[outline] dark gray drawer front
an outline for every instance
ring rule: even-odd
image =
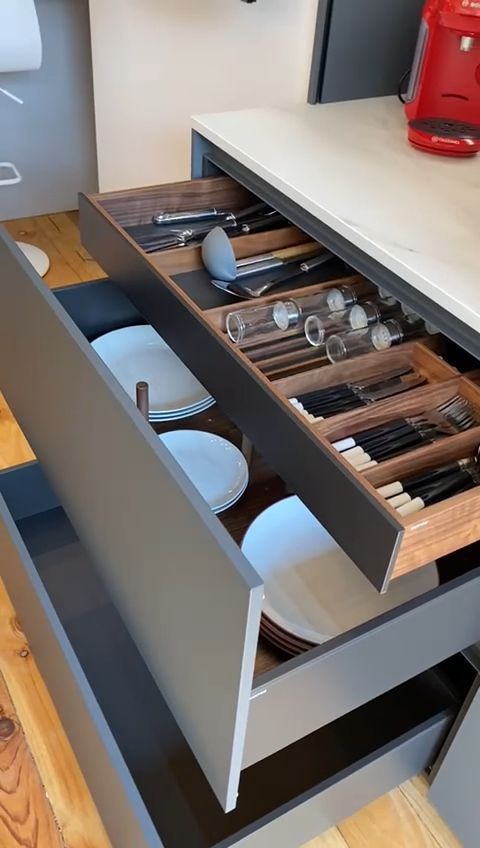
[[[82,334],[9,237],[0,230],[0,386],[77,531],[94,558],[143,655],[226,810],[235,806],[242,759],[263,592],[262,582],[239,549]],[[223,632],[221,652],[218,648],[218,633]],[[228,631],[224,626],[228,608]]]

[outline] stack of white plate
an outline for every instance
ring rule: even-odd
[[[131,398],[136,401],[136,383],[143,381],[147,382],[149,387],[149,417],[152,422],[158,422],[178,420],[203,412],[214,404],[215,400],[198,381],[150,324],[119,329],[100,337],[93,342],[92,346]]]
[[[181,430],[168,432],[158,436],[182,468],[191,481],[215,513],[220,513],[234,505],[246,490],[249,479],[248,465],[241,451],[226,439],[207,432],[194,430]]]
[[[386,612],[438,586],[439,580],[437,567],[434,563],[396,579],[386,594],[380,595],[301,501],[295,496],[278,502],[260,514],[247,531],[242,544],[242,551],[264,580],[265,592],[261,631],[265,638],[286,653],[293,655],[301,653]]]

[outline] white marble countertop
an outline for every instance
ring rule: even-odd
[[[464,160],[449,159],[416,151],[407,143],[405,118],[398,100],[391,97],[312,106],[304,105],[287,109],[265,108],[196,116],[192,119],[194,129],[379,262],[476,331],[480,331],[480,157]]]

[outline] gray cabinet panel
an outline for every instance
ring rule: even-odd
[[[57,301],[6,234],[0,233],[1,302],[0,319],[0,384],[73,525],[99,569],[146,662],[224,808],[235,807],[242,757],[263,591],[261,581],[232,540]]]
[[[480,767],[480,675],[476,680],[462,712],[458,717],[450,733],[444,748],[432,774],[432,784],[430,798],[448,824],[459,838],[465,848],[478,848],[480,828],[480,810],[478,802],[478,794]]]
[[[330,102],[395,94],[402,75],[411,67],[424,0],[365,0],[354,2],[350,0],[320,0],[314,49],[308,102]]]
[[[0,494],[0,574],[24,628],[29,643],[89,787],[101,812],[103,823],[115,848],[162,848],[162,843],[152,824],[143,802],[85,677],[84,673],[66,637],[61,624],[2,496]],[[16,481],[21,487],[28,482],[20,470],[21,478]]]

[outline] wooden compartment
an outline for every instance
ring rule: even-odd
[[[234,181],[227,177],[222,177],[202,180],[179,182],[103,194],[95,196],[99,206],[104,209],[121,228],[139,224],[150,224],[153,215],[160,212],[178,212],[216,207],[226,211],[235,211],[258,202],[254,195]]]
[[[414,363],[432,385],[454,379],[459,373],[442,358],[442,339],[427,337],[422,344],[410,342],[382,353],[371,354],[337,365],[328,365],[317,350],[307,350],[296,333],[264,345],[234,345],[224,332],[227,311],[250,307],[253,303],[235,300],[211,287],[197,247],[175,249],[147,256],[119,226],[127,220],[142,220],[165,195],[174,208],[200,207],[211,192],[219,191],[216,202],[226,205],[221,198],[246,199],[233,181],[221,177],[147,190],[148,202],[144,190],[81,198],[81,229],[86,246],[149,322],[154,326],[215,397],[227,415],[252,442],[273,469],[305,503],[378,589],[385,592],[391,579],[428,563],[432,557],[431,526],[436,511],[424,510],[421,527],[401,518],[377,495],[366,474],[356,473],[331,445],[329,432],[305,419],[288,400],[289,395],[346,381],[359,376]],[[233,246],[237,258],[251,255],[277,247],[300,243],[308,237],[292,227],[277,231],[234,239]],[[465,543],[466,533],[457,534],[459,511],[447,501],[443,508],[445,522],[456,522],[436,538],[435,556],[440,556]],[[340,263],[334,274],[325,269],[319,278],[309,277],[308,292],[360,278]],[[300,278],[295,288],[287,285],[254,302],[260,304],[304,291],[306,281]],[[468,541],[480,538],[480,521],[473,521],[470,509],[461,523],[469,523]],[[347,531],[339,516],[347,508],[352,520]],[[465,503],[476,499],[476,491],[465,496]],[[285,352],[275,347],[279,342],[288,344]],[[328,485],[329,499],[321,496]]]

